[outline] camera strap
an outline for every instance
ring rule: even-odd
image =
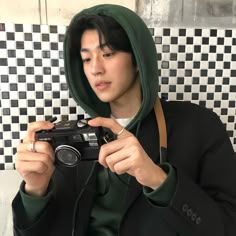
[[[159,138],[160,156],[160,163],[167,162],[167,138],[166,123],[164,114],[160,99],[161,98],[157,97],[154,107],[154,109],[158,126],[159,132]]]

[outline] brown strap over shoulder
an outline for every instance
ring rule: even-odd
[[[157,121],[158,125],[159,133],[160,151],[160,163],[168,161],[167,160],[167,137],[166,124],[164,114],[162,107],[161,102],[159,97],[157,97],[154,108]]]

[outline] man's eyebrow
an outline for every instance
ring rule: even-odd
[[[107,43],[104,43],[99,45],[95,48],[103,50],[104,48],[108,46]],[[88,52],[91,50],[87,48],[82,48],[81,47],[80,52]]]

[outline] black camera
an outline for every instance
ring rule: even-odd
[[[100,148],[100,146],[111,141],[115,139],[115,135],[109,130],[102,127],[93,127],[88,125],[88,119],[82,119],[76,120],[63,121],[55,123],[54,129],[48,130],[43,130],[36,132],[36,140],[41,141],[45,141],[49,142],[55,151],[56,163],[59,162],[59,163],[69,167],[73,167],[77,165],[79,161],[88,161],[97,160]]]

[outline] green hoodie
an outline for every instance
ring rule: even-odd
[[[139,71],[140,80],[142,92],[142,103],[139,111],[130,124],[126,128],[130,130],[132,128],[150,112],[154,105],[158,91],[158,82],[157,59],[155,45],[151,33],[143,21],[139,16],[129,9],[118,5],[103,4],[86,9],[75,15],[70,24],[69,28],[76,24],[80,17],[86,15],[94,15],[98,14],[105,15],[112,17],[121,25],[126,32],[130,41],[136,60]],[[110,109],[109,104],[100,101],[90,87],[84,74],[82,68],[83,66],[79,51],[76,57],[71,55],[70,52],[69,45],[70,35],[67,33],[65,37],[64,48],[65,73],[70,92],[70,93],[79,106],[80,106],[92,117],[100,116],[105,117],[110,117]]]

